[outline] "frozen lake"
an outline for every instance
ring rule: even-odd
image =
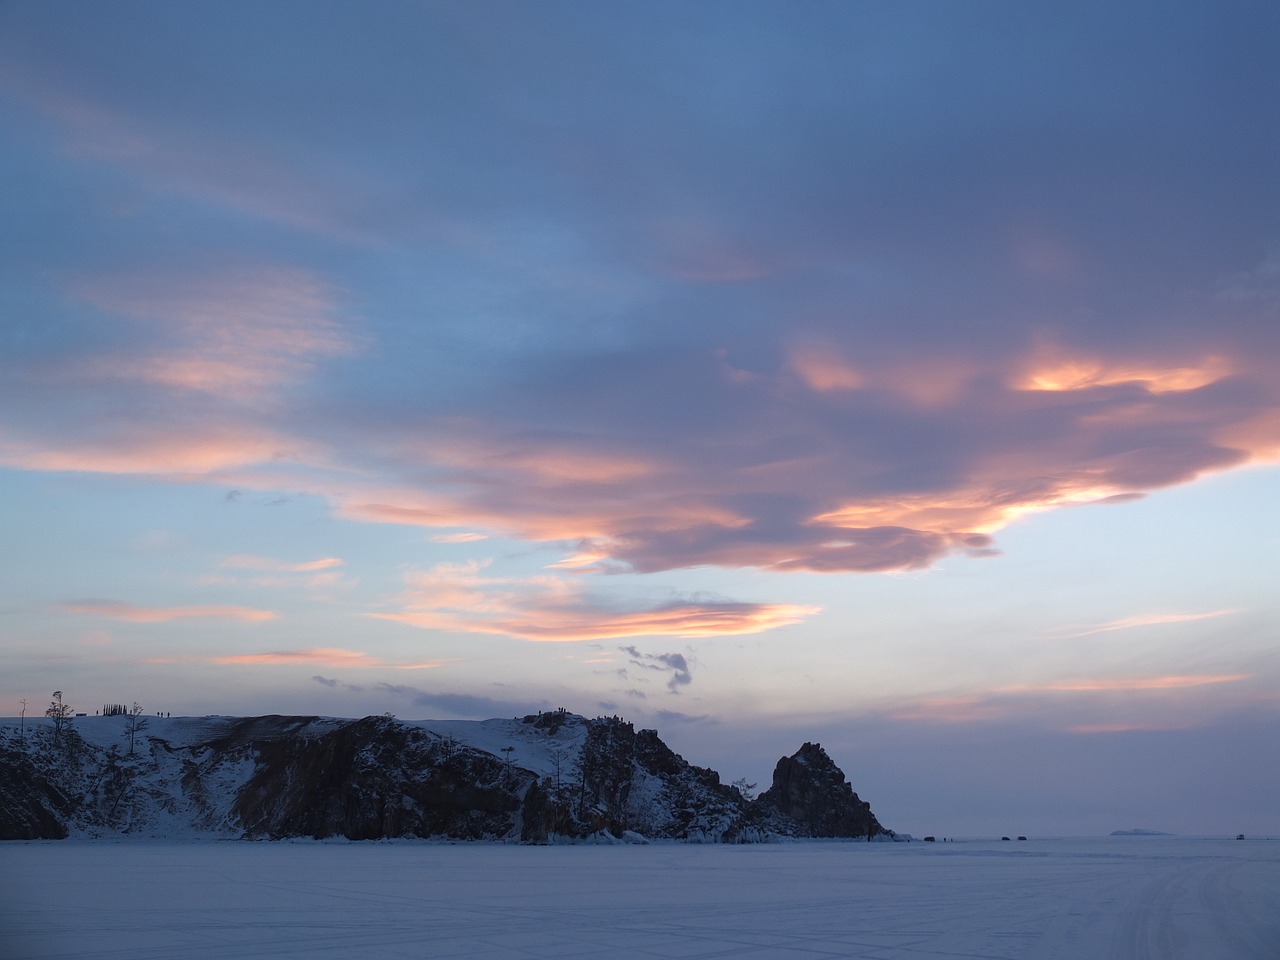
[[[1280,842],[1151,838],[894,844],[814,843],[745,846],[537,847],[411,843],[7,843],[0,846],[0,950],[5,960],[84,957],[96,960],[354,958],[867,958],[877,960],[963,958],[1119,960],[1276,960],[1280,953]]]

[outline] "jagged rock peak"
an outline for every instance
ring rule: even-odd
[[[758,803],[779,813],[795,822],[802,837],[873,837],[887,833],[870,810],[870,805],[858,797],[842,771],[817,743],[806,742],[794,755],[780,759],[775,768],[771,787],[758,798]]]

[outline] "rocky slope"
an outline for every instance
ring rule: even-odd
[[[819,745],[805,744],[793,757],[780,759],[770,790],[751,801],[711,770],[691,765],[669,749],[653,730],[638,730],[618,717],[591,719],[560,711],[511,720],[406,722],[387,717],[342,720],[305,717],[145,719],[130,742],[128,717],[78,717],[59,738],[46,721],[25,721],[25,730],[0,720],[0,839],[129,836],[139,837],[276,839],[294,837],[497,839],[542,842],[579,838],[676,839],[694,842],[740,842],[792,837],[891,838]]]

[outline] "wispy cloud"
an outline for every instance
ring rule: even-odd
[[[1189,613],[1148,614],[1118,619],[1083,629],[1069,628],[1055,635],[1063,639],[1079,638],[1107,632],[1140,627],[1192,622],[1232,615],[1243,612],[1237,608]]]
[[[202,578],[200,583],[215,584],[246,584],[264,588],[305,589],[315,599],[331,599],[337,593],[355,586],[355,580],[344,577],[342,570],[345,564],[341,558],[327,557],[314,560],[296,562],[255,555],[233,555],[219,563],[219,572]]]
[[[27,469],[145,474],[204,479],[217,472],[266,464],[327,463],[326,445],[302,436],[271,414],[284,392],[312,374],[318,361],[353,352],[354,343],[336,318],[335,294],[315,274],[292,268],[257,265],[251,267],[221,266],[88,276],[72,282],[67,295],[91,307],[90,335],[75,338],[95,345],[43,356],[6,371],[12,387],[28,397],[25,416],[9,418],[0,432],[0,463]]]
[[[149,335],[144,348],[135,343],[128,353],[101,355],[63,368],[63,377],[153,384],[158,387],[216,395],[241,401],[262,399],[271,391],[308,373],[317,359],[353,352],[354,343],[335,319],[335,296],[316,275],[292,268],[255,266],[246,268],[96,277],[77,282],[72,292],[96,307],[143,325]]]
[[[62,604],[63,608],[79,614],[136,623],[160,623],[191,619],[227,619],[251,622],[260,622],[276,619],[279,615],[273,611],[230,605],[144,606],[108,599],[87,599],[76,601],[69,601]]]
[[[260,571],[276,573],[296,573],[303,574],[329,570],[343,566],[344,562],[341,558],[327,557],[310,561],[290,562],[268,557],[240,554],[227,557],[219,566],[228,569]]]
[[[503,635],[538,641],[567,642],[649,636],[705,637],[751,634],[793,624],[817,612],[815,607],[795,605],[677,600],[641,609],[620,610],[588,596],[577,579],[546,575],[529,578],[500,578],[483,576],[484,563],[474,562],[462,564],[439,564],[429,570],[408,575],[403,611],[370,615],[427,629]]]

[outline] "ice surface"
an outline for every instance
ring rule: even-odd
[[[958,957],[1015,960],[1274,960],[1280,953],[1280,841],[1103,838],[1094,840],[885,844],[814,842],[743,846],[684,845],[539,847],[492,844],[252,842],[188,843],[56,841],[0,844],[0,954],[7,960],[90,957],[96,960],[386,958],[851,958],[917,960]]]

